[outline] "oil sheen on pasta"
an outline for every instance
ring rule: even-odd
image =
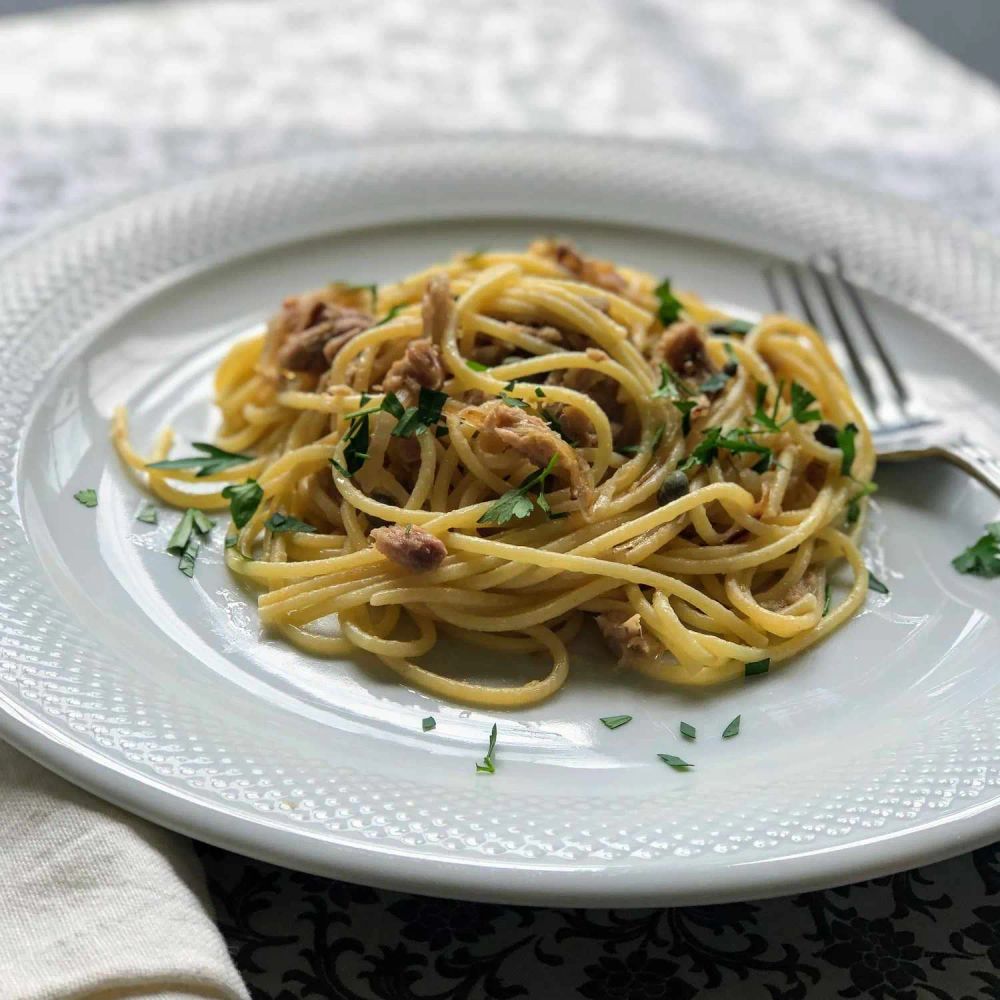
[[[147,470],[173,446],[169,428],[145,457],[129,444],[124,411],[116,414],[112,436],[122,457],[162,501],[183,508],[226,510],[222,487],[254,478],[264,498],[226,555],[230,571],[258,584],[260,620],[306,651],[339,657],[355,648],[375,654],[404,682],[445,698],[496,708],[528,705],[552,695],[567,680],[573,636],[596,623],[618,662],[667,683],[709,685],[740,675],[749,661],[785,661],[845,624],[864,599],[867,574],[853,539],[863,520],[846,512],[874,471],[874,452],[864,421],[828,349],[811,327],[785,316],[768,316],[745,332],[719,333],[721,316],[687,293],[664,308],[653,276],[582,255],[568,244],[542,239],[523,253],[468,253],[379,289],[339,283],[287,299],[263,335],[234,344],[215,373],[220,448],[256,456],[252,462],[198,479],[185,470]],[[552,665],[542,680],[497,687],[439,674],[418,663],[443,634],[516,655],[539,653]],[[399,410],[418,407],[421,389],[447,394],[437,421],[400,435]],[[829,573],[845,559],[854,583],[823,613]],[[749,441],[770,452],[718,449],[690,462],[707,435]],[[792,383],[812,393],[822,421],[793,419]],[[851,423],[859,428],[850,469],[830,433]],[[264,523],[277,512],[313,525],[315,532],[271,532]],[[483,519],[524,482],[517,511],[502,523]],[[363,449],[348,436],[362,419],[368,433]],[[390,391],[399,405],[380,410]],[[541,469],[550,469],[538,498]]]

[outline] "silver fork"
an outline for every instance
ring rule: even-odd
[[[832,347],[839,344],[847,364],[847,377],[867,418],[880,461],[903,461],[932,457],[949,460],[1000,495],[1000,462],[993,454],[915,399],[890,356],[856,287],[845,277],[839,255],[832,253],[815,258],[805,265],[777,263],[766,268],[763,273],[772,303],[778,311],[800,315],[820,332]]]

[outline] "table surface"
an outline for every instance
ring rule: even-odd
[[[660,138],[731,150],[743,157],[780,154],[787,162],[917,199],[1000,233],[1000,94],[862,0],[770,0],[766,19],[757,0],[640,0],[454,1],[444,14],[428,0],[285,0],[281,3],[212,0],[206,3],[131,4],[0,21],[0,237],[12,237],[58,211],[161,179],[261,158],[348,146],[367,137],[427,132],[536,130]],[[291,872],[209,847],[199,847],[222,930],[255,1000],[309,997],[366,998],[590,997],[623,1000],[708,996],[750,998],[1000,998],[1000,844],[951,861],[863,884],[764,902],[641,911],[531,909],[451,902],[370,889]]]

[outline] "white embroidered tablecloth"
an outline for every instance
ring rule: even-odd
[[[1000,233],[1000,93],[936,52],[875,5],[858,0],[456,0],[444,5],[425,0],[212,0],[162,4],[125,4],[0,22],[0,236],[12,237],[59,210],[155,180],[243,161],[348,145],[370,136],[447,132],[532,130],[660,138],[779,159],[916,199]],[[938,865],[869,884],[762,903],[659,911],[583,912],[484,906],[412,897],[303,876],[200,847],[221,929],[254,998],[585,997],[629,1000],[704,996],[741,998],[1000,998],[1000,849],[994,847]]]

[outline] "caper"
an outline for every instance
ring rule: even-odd
[[[686,474],[679,470],[668,475],[659,488],[657,497],[660,504],[665,505],[686,495],[689,491],[689,484]]]
[[[838,447],[837,438],[838,430],[836,426],[829,423],[824,422],[817,427],[814,433],[815,439],[820,443],[828,447],[834,448]]]

